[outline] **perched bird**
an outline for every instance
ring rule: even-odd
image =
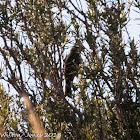
[[[81,55],[81,50],[83,47],[84,46],[79,46],[77,43],[76,45],[71,48],[73,49],[71,49],[69,54],[67,56],[65,60],[65,78],[66,82],[65,91],[65,96],[67,96],[71,97],[71,93],[72,95],[71,90],[72,84],[74,77],[78,75],[79,65],[81,62],[81,57],[80,53]]]

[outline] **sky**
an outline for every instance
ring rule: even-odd
[[[130,33],[131,37],[133,37],[138,41],[140,38],[140,13],[136,12],[138,9],[134,7],[131,8],[130,16],[130,20],[127,26],[128,28],[128,32]]]

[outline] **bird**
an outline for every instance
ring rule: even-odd
[[[83,46],[78,45],[80,44],[75,44],[71,49],[69,54],[66,56],[65,63],[65,70],[64,72],[66,84],[65,87],[65,96],[71,97],[72,96],[72,92],[71,89],[73,80],[75,76],[78,76],[78,71],[80,67],[79,66],[81,62],[81,51],[83,47]]]

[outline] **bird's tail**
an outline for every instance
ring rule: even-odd
[[[65,96],[71,97],[71,81],[68,79],[66,79],[65,94]]]

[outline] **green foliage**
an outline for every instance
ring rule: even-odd
[[[112,1],[106,2],[102,0],[84,0],[84,6],[75,2],[58,0],[57,1],[29,0],[22,1],[20,0],[13,3],[8,1],[4,3],[0,3],[0,35],[4,45],[1,45],[0,52],[3,58],[1,72],[1,78],[10,84],[15,90],[17,94],[10,98],[11,89],[10,93],[5,93],[0,86],[0,102],[1,106],[0,115],[0,126],[3,125],[5,132],[14,132],[18,134],[25,134],[22,138],[23,140],[28,133],[33,133],[33,127],[29,122],[27,108],[21,103],[22,91],[28,93],[30,99],[37,117],[39,117],[41,126],[43,127],[46,133],[51,133],[56,134],[61,133],[61,139],[94,140],[102,140],[106,139],[113,140],[137,139],[140,135],[140,111],[139,106],[140,102],[139,87],[139,51],[138,53],[139,44],[137,44],[135,39],[131,39],[130,35],[126,36],[127,41],[124,40],[124,32],[126,32],[127,24],[129,20],[129,3],[124,3],[120,1]],[[65,57],[71,47],[73,47],[78,42],[84,49],[81,48],[81,55],[82,61],[77,70],[78,76],[73,81],[71,85],[72,95],[70,98],[64,96],[65,81],[64,74]],[[34,136],[28,139],[36,139]],[[16,107],[10,105],[15,103]]]

